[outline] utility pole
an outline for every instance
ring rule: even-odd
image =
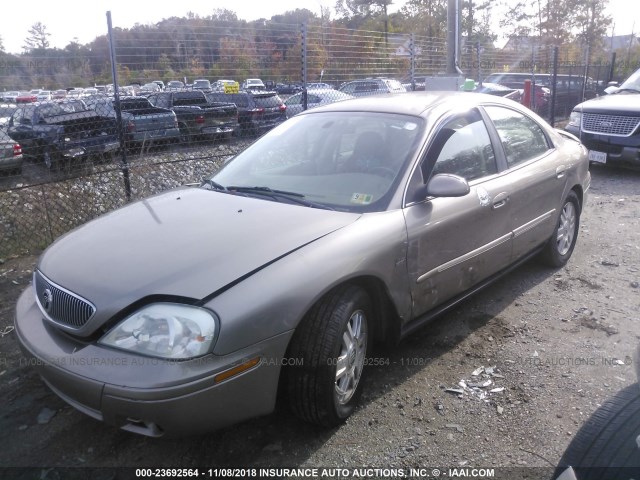
[[[452,75],[464,73],[458,68],[460,28],[460,0],[448,0],[447,13],[447,74]]]

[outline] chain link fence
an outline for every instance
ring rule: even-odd
[[[522,77],[509,84],[508,74],[524,74],[547,93],[545,106],[556,98],[557,112],[542,110],[542,104],[531,105],[542,113],[567,115],[575,104],[591,96],[612,77],[612,59],[585,63],[589,56],[573,47],[556,49],[524,43],[497,48],[492,45],[462,44],[458,74],[447,75],[447,46],[445,40],[417,35],[344,29],[333,25],[290,25],[266,24],[262,27],[212,24],[206,19],[169,19],[151,26],[139,26],[129,30],[116,29],[86,47],[10,56],[0,61],[0,257],[39,251],[68,230],[121,206],[172,187],[199,182],[260,135],[304,109],[348,98],[392,91],[431,90],[445,77],[455,89],[467,83],[465,79],[492,81],[521,89]],[[562,88],[572,93],[561,97]]]

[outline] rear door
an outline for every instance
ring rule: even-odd
[[[554,230],[567,180],[569,165],[558,161],[557,152],[543,130],[535,120],[515,110],[501,106],[486,106],[485,111],[491,119],[500,138],[506,159],[509,177],[514,181],[510,196],[512,227],[514,236],[513,243],[513,254],[514,260],[523,256],[548,239]]]

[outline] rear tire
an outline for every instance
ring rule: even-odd
[[[633,384],[620,391],[598,408],[580,429],[565,451],[559,462],[554,479],[570,465],[574,470],[579,480],[625,480],[633,478],[640,478],[640,389],[638,384]]]
[[[337,288],[330,292],[314,306],[296,330],[292,339],[289,354],[290,358],[299,360],[298,365],[289,367],[286,386],[291,408],[296,416],[308,422],[329,427],[337,426],[349,417],[355,409],[362,389],[362,376],[365,364],[369,339],[373,338],[371,330],[373,323],[371,303],[368,295],[362,288],[352,285],[345,285]]]
[[[571,191],[563,203],[558,222],[552,235],[541,253],[541,258],[544,263],[552,267],[561,267],[565,265],[571,256],[575,246],[579,230],[579,222],[581,210],[580,202],[575,192]]]

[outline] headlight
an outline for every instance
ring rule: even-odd
[[[155,303],[142,308],[125,319],[98,341],[101,344],[118,348],[149,356],[174,359],[188,359],[209,353],[216,333],[216,320],[213,314],[205,309],[186,305],[167,303]]]
[[[580,128],[581,124],[581,116],[582,116],[581,112],[572,111],[570,115],[568,124],[577,128]]]

